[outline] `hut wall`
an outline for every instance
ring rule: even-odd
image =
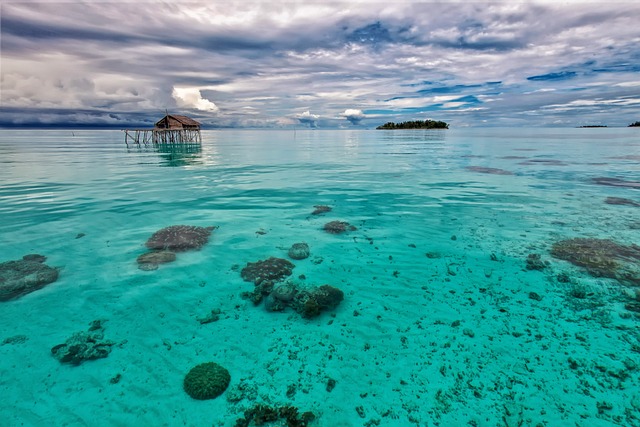
[[[182,123],[179,121],[171,117],[165,117],[156,123],[156,127],[162,129],[182,129],[183,127]]]

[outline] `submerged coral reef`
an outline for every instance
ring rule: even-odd
[[[156,270],[160,264],[172,262],[176,260],[176,254],[173,252],[165,250],[160,250],[154,251],[147,252],[141,255],[137,258],[138,267],[142,270]]]
[[[629,206],[640,207],[640,203],[630,199],[617,197],[608,197],[604,200],[606,204],[617,205],[625,205]]]
[[[348,231],[352,231],[356,230],[356,227],[348,223],[349,222],[335,220],[325,224],[323,228],[325,231],[331,234],[340,234]]]
[[[73,334],[65,343],[54,346],[51,350],[52,355],[62,363],[68,363],[76,366],[88,360],[92,360],[107,357],[111,351],[111,347],[115,344],[113,341],[103,340],[104,336],[103,320],[95,320],[90,325],[88,332],[78,332]]]
[[[314,207],[315,209],[312,213],[312,215],[318,215],[326,213],[331,211],[333,209],[329,206],[323,205],[315,205]]]
[[[216,227],[204,227],[184,225],[173,225],[157,231],[147,240],[146,247],[150,249],[157,250],[183,251],[195,249],[199,249],[207,243],[211,233]]]
[[[301,287],[290,282],[278,285],[270,291],[264,293],[264,303],[266,311],[284,311],[288,306],[305,318],[312,318],[317,316],[326,311],[334,310],[344,298],[344,294],[342,290],[327,284],[316,287]]]
[[[253,291],[244,293],[242,297],[249,298],[256,305],[260,303],[264,298],[270,295],[276,283],[291,275],[295,265],[286,259],[271,257],[265,260],[259,261],[253,263],[249,262],[241,271],[241,277],[246,281],[252,282],[256,285]],[[281,311],[275,308],[271,311]]]
[[[254,262],[249,262],[241,271],[241,277],[246,281],[253,282],[255,286],[253,291],[243,293],[243,297],[250,300],[256,305],[260,304],[263,300],[266,311],[284,311],[288,306],[306,318],[311,318],[317,316],[323,312],[334,309],[344,298],[344,293],[339,289],[326,284],[318,287],[302,288],[290,281],[277,285],[276,284],[292,274],[292,269],[296,266],[286,259],[271,257],[265,260]],[[292,249],[300,250],[301,254],[293,254],[306,257],[308,253],[308,245],[303,243],[293,245]],[[342,227],[346,227],[349,223],[340,223]]]
[[[592,179],[592,183],[593,182],[597,184],[618,187],[633,188],[640,189],[640,182],[636,181],[628,181],[618,178],[601,177],[597,177]]]
[[[230,383],[231,378],[228,370],[215,362],[206,362],[198,365],[192,368],[186,375],[183,382],[183,386],[186,393],[193,398],[199,400],[204,400],[213,399],[219,396],[226,390]]]
[[[265,302],[265,309],[268,311],[283,311],[293,300],[299,291],[295,285],[291,283],[284,283],[274,288],[270,293],[266,295]]]
[[[300,314],[306,318],[312,318],[321,314],[322,312],[331,310],[336,308],[344,298],[343,291],[330,285],[325,284],[318,287],[300,291],[291,302],[291,306]]]
[[[174,225],[162,229],[155,232],[147,241],[144,245],[151,250],[137,257],[138,268],[147,271],[156,270],[159,265],[175,261],[176,257],[175,252],[180,252],[199,249],[207,243],[212,231],[217,227],[204,227],[184,225]]]
[[[526,265],[526,270],[537,270],[542,271],[548,266],[548,262],[542,260],[540,254],[532,253],[527,256]]]
[[[313,413],[309,411],[299,414],[298,408],[289,405],[281,406],[270,406],[262,404],[258,404],[246,410],[243,417],[237,420],[233,427],[248,427],[252,425],[258,426],[275,421],[281,420],[285,421],[287,427],[307,427],[316,417]]]
[[[550,254],[556,258],[568,261],[575,265],[585,268],[587,272],[593,276],[616,279],[623,284],[631,286],[640,286],[640,268],[637,263],[640,259],[640,246],[634,245],[626,246],[607,239],[583,238],[574,238],[556,242],[552,246]]]
[[[295,265],[289,261],[285,259],[275,257],[271,257],[267,259],[255,262],[249,262],[241,271],[241,276],[245,281],[254,282],[254,284],[259,285],[264,282],[276,282],[281,280],[290,275]]]
[[[294,243],[288,251],[288,256],[295,260],[300,260],[308,258],[310,254],[310,249],[308,244],[304,242]]]
[[[465,168],[465,169],[469,171],[481,173],[491,174],[498,175],[514,175],[514,173],[509,171],[497,168],[486,167],[478,166],[469,166]]]
[[[44,264],[46,257],[38,254],[29,254],[24,256],[22,260],[17,260],[0,263],[0,301],[8,301],[38,290],[51,283],[55,282],[58,278],[59,273],[58,269]]]

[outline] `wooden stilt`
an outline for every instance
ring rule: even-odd
[[[140,145],[141,143],[145,145],[152,144],[181,144],[185,143],[194,144],[200,144],[202,141],[201,133],[199,129],[124,129],[125,135],[125,144],[133,143]]]

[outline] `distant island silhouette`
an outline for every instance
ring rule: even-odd
[[[640,121],[637,121],[633,123],[629,125],[627,126],[629,127],[640,127]]]
[[[377,127],[376,129],[381,130],[410,129],[448,129],[449,125],[445,122],[441,121],[427,120],[422,121],[418,120],[416,121],[409,121],[398,123],[388,122],[383,125]]]
[[[579,128],[605,128],[608,126],[604,125],[581,125],[583,126],[579,126]]]

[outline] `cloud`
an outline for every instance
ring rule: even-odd
[[[357,125],[367,116],[359,109],[346,109],[342,115],[344,117],[353,125]]]
[[[577,73],[572,71],[561,71],[563,72],[558,72],[545,74],[541,75],[527,77],[527,80],[534,81],[539,81],[560,80],[564,80],[573,78],[577,76]]]
[[[209,100],[202,97],[201,92],[198,88],[186,88],[174,87],[172,94],[173,98],[176,100],[178,107],[187,108],[191,108],[212,113],[216,113],[220,110],[214,103]]]
[[[311,114],[309,110],[308,110],[304,112],[296,115],[297,120],[302,124],[308,125],[308,126],[313,128],[317,127],[317,123],[320,116],[315,114]]]
[[[608,124],[626,124],[639,119],[624,97],[636,94],[640,59],[640,3],[621,1],[613,8],[602,2],[587,1],[577,6],[571,2],[456,2],[454,8],[450,2],[263,2],[111,2],[95,1],[65,3],[64,14],[54,1],[3,2],[0,26],[0,61],[0,111],[4,121],[20,122],[19,111],[51,121],[78,123],[77,109],[89,121],[93,110],[104,122],[112,113],[125,122],[153,121],[165,108],[182,108],[207,126],[284,127],[302,123],[309,126],[342,127],[347,119],[351,124],[380,122],[413,120],[426,111],[435,119],[467,124],[528,125],[537,126],[575,120],[612,120]],[[598,99],[611,101],[605,107],[572,102]]]
[[[362,44],[376,46],[382,43],[387,43],[392,42],[392,37],[390,31],[384,27],[382,23],[379,20],[378,22],[364,26],[355,30],[345,38],[350,42]]]

